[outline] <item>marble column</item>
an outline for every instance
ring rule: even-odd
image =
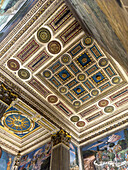
[[[69,170],[70,168],[70,161],[69,144],[71,140],[71,136],[65,131],[61,129],[61,130],[56,133],[57,134],[52,135],[52,144],[53,144],[52,148],[51,163],[50,170]]]

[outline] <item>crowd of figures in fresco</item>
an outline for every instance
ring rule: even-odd
[[[20,163],[18,169],[19,170],[50,170],[50,166],[51,150],[51,142],[50,142],[48,143],[47,143],[41,147],[27,154],[22,156],[20,159]],[[0,147],[0,170],[9,170],[13,169],[13,165],[15,164],[14,158],[16,157],[12,155],[5,151]],[[79,170],[78,157],[78,151],[76,146],[71,143],[70,144],[70,170]]]
[[[22,157],[20,161],[20,165],[18,169],[19,170],[49,170],[50,166],[50,162],[51,150],[51,143],[48,143],[43,146],[37,149]]]
[[[87,170],[128,170],[128,129],[123,129],[125,130],[116,133],[108,137],[98,141],[94,143],[93,144],[82,148],[83,153],[84,165],[84,169]]]
[[[49,170],[50,168],[51,149],[51,143],[47,143],[47,144],[21,157],[20,162],[20,164],[18,170]],[[75,146],[71,143],[70,144],[70,170],[79,170],[78,162],[78,158],[77,147]]]

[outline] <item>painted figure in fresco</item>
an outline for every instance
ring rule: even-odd
[[[11,168],[12,159],[10,158],[9,157],[9,162],[7,164],[7,170],[10,170]]]
[[[4,151],[5,150],[0,149],[1,151],[0,164],[0,170],[11,170],[12,165],[14,158],[14,156],[10,154],[9,153]]]
[[[89,152],[84,153],[84,169],[87,170],[95,170],[94,161],[96,157],[95,156],[95,152],[91,151],[87,151]]]
[[[25,168],[27,170],[49,170],[50,161],[51,147],[51,143],[47,143],[47,144],[40,148],[22,157],[20,161],[20,165],[18,169],[21,170],[23,170]],[[43,169],[44,168],[46,169]]]
[[[95,170],[94,164],[93,163],[95,159],[95,157],[94,156],[90,156],[90,157],[84,159],[84,166],[85,170]]]
[[[8,15],[6,14],[10,15],[16,10],[17,10],[22,2],[25,2],[25,0],[0,0],[0,15],[7,13],[5,14]]]

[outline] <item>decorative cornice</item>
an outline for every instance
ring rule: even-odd
[[[96,128],[95,128],[92,130],[87,132],[87,133],[80,136],[81,138],[87,135],[87,134],[91,134],[90,135],[79,142],[81,144],[85,142],[90,140],[91,139],[99,136],[105,133],[106,132],[110,132],[108,131],[113,130],[115,129],[116,131],[116,128],[124,124],[126,124],[127,127],[128,123],[127,125],[128,121],[128,113],[126,113],[120,116],[115,119],[111,120],[107,122],[102,125],[100,125]],[[125,118],[125,120],[121,120],[123,119]],[[103,128],[104,126],[104,130]],[[100,130],[101,129],[103,130]]]
[[[14,152],[18,152],[18,148],[17,150],[16,148],[9,145],[2,141],[0,141],[0,145],[2,146],[6,146],[5,147],[10,149],[11,150],[16,151]]]

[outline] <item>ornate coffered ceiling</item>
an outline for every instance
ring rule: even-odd
[[[1,81],[12,90],[18,96],[11,104],[6,112],[3,116],[0,123],[0,132],[3,137],[0,137],[1,141],[11,146],[13,151],[14,146],[16,146],[15,153],[19,150],[25,151],[24,150],[38,144],[43,140],[47,139],[53,133],[61,127],[67,130],[71,134],[74,141],[80,144],[114,129],[122,126],[126,126],[128,113],[127,112],[128,93],[127,78],[126,74],[123,69],[116,60],[103,49],[99,45],[93,38],[89,36],[88,32],[84,32],[79,22],[74,16],[71,11],[67,6],[64,1],[52,0],[43,1],[39,0],[33,6],[22,18],[19,18],[19,22],[1,42],[0,65],[0,73]],[[7,142],[4,141],[8,135]],[[119,123],[123,121],[123,125]]]

